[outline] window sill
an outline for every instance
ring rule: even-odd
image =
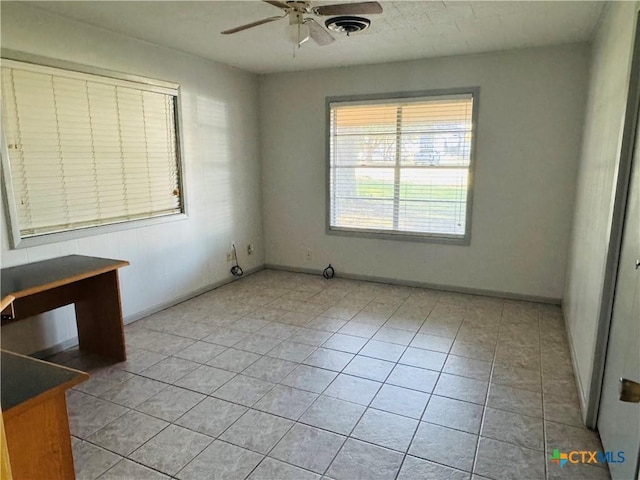
[[[185,220],[189,216],[185,213],[174,214],[143,219],[128,221],[106,225],[90,227],[68,231],[41,235],[24,238],[18,238],[14,237],[12,240],[12,249],[19,249],[49,244],[112,233],[133,229],[148,227],[165,223]]]
[[[398,241],[426,243],[430,243],[451,245],[466,246],[470,246],[470,235],[466,235],[462,237],[458,236],[452,236],[433,234],[415,234],[393,233],[386,233],[378,231],[358,229],[349,229],[333,227],[328,227],[325,232],[330,235],[376,239]]]

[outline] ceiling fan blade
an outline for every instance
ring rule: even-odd
[[[283,2],[275,0],[263,0],[263,2],[267,3],[276,7],[280,8],[284,10],[289,10],[290,6],[287,4]]]
[[[311,18],[307,18],[304,22],[309,28],[309,32],[310,36],[318,45],[322,46],[327,45],[335,41],[335,38],[329,33],[317,22]]]
[[[376,14],[378,14],[383,12],[382,6],[376,1],[372,1],[368,2],[352,3],[319,6],[314,8],[313,9],[313,13],[324,16],[329,15]]]
[[[271,17],[237,27],[221,32],[221,34],[232,34],[261,25],[275,21],[284,18],[284,16],[274,16],[276,17]]]

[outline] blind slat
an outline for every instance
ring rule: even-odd
[[[182,199],[173,193],[179,190],[179,169],[175,125],[174,93],[166,93],[167,88],[144,87],[136,88],[129,82],[106,81],[100,76],[76,73],[47,67],[39,68],[10,61],[10,66],[2,66],[3,121],[7,140],[19,226],[22,237],[182,212]]]
[[[473,129],[473,99],[471,95],[440,97],[412,100],[384,101],[377,103],[330,103],[330,227],[345,229],[426,235],[434,234],[461,237],[465,235]]]

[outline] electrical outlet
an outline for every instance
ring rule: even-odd
[[[307,262],[311,262],[312,260],[312,253],[311,249],[306,249],[305,254],[305,259]]]
[[[226,253],[226,259],[227,263],[231,263],[233,259],[233,252],[231,251]]]
[[[254,252],[254,246],[251,242],[247,247],[247,251],[248,255],[252,255]]]

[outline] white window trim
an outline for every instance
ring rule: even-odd
[[[8,147],[3,128],[0,137],[0,149],[3,192],[3,199],[10,243],[12,249],[18,249],[105,234],[131,229],[147,227],[164,223],[184,220],[188,218],[188,207],[183,148],[183,136],[181,103],[181,91],[178,84],[71,62],[44,57],[6,49],[1,49],[1,55],[3,63],[7,60],[29,63],[45,68],[50,67],[86,74],[96,75],[113,79],[117,81],[124,81],[151,87],[159,92],[177,91],[177,99],[175,111],[177,122],[176,146],[178,157],[178,169],[182,206],[182,213],[125,221],[104,225],[94,226],[24,238],[21,237],[10,169]]]
[[[325,214],[325,233],[330,235],[401,241],[447,244],[465,246],[470,245],[471,239],[473,193],[475,182],[474,174],[475,166],[475,153],[477,134],[477,123],[479,108],[479,87],[443,89],[423,91],[401,92],[348,96],[326,97],[325,102],[326,119],[325,142],[326,157],[325,182],[326,191]],[[331,103],[338,103],[350,105],[377,103],[393,103],[403,99],[418,100],[422,97],[427,98],[454,96],[454,95],[469,94],[473,97],[471,153],[469,167],[469,185],[467,199],[465,233],[463,237],[458,236],[454,237],[443,234],[414,234],[402,232],[390,232],[371,229],[336,227],[331,225],[331,154],[330,145]]]

